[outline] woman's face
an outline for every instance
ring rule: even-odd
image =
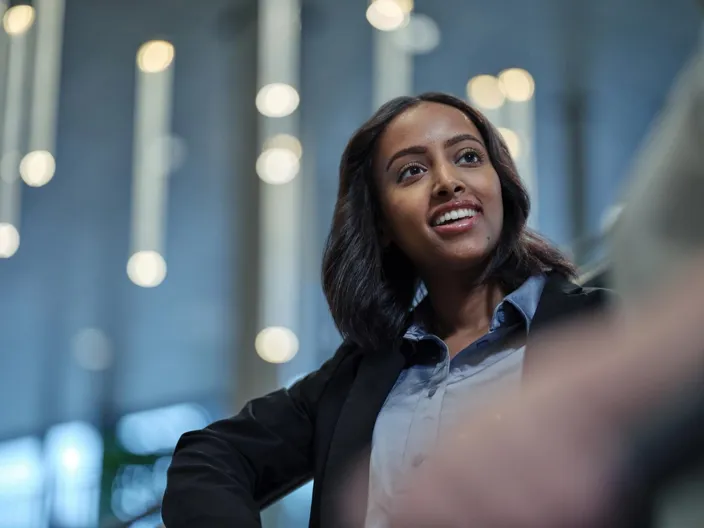
[[[482,137],[471,119],[454,107],[432,102],[424,102],[400,114],[388,125],[379,142],[374,169],[384,219],[382,229],[387,242],[394,242],[422,273],[468,269],[482,262],[497,244],[502,229],[503,217],[502,194],[498,175],[491,163]]]

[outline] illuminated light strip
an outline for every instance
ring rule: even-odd
[[[514,101],[507,97],[505,105],[501,108],[503,125],[515,132],[520,141],[520,155],[514,160],[518,171],[531,199],[531,211],[528,220],[528,226],[534,229],[538,229],[539,198],[537,174],[537,162],[535,154],[535,96],[531,95],[526,101]]]
[[[259,261],[260,267],[258,329],[265,332],[269,329],[278,329],[276,336],[296,336],[300,331],[302,244],[302,224],[303,220],[302,199],[302,175],[298,174],[287,182],[275,185],[261,181],[260,186],[260,230]],[[300,59],[300,0],[259,0],[258,89],[279,83],[298,90]],[[282,134],[299,137],[299,116],[296,110],[281,117],[268,117],[262,114],[259,118],[259,144],[262,149],[274,138]],[[292,359],[295,354],[288,345],[283,347],[281,361]],[[260,347],[268,343],[280,343],[280,339],[263,339],[264,334],[260,333],[258,343]],[[284,379],[290,377],[285,364],[278,369],[278,377]],[[270,361],[276,358],[277,350],[272,350],[262,355]],[[289,344],[297,346],[297,338]]]
[[[8,41],[9,51],[7,67],[2,137],[2,144],[0,148],[0,216],[1,234],[3,238],[0,242],[5,257],[13,256],[19,242],[19,236],[14,240],[20,229],[21,185],[19,174],[19,166],[22,148],[21,140],[24,102],[24,95],[28,92],[26,79],[28,68],[28,51],[31,26],[25,31],[11,35],[2,32],[2,40]],[[14,227],[15,231],[13,234],[10,226]]]
[[[151,287],[159,285],[166,276],[166,267],[163,255],[170,166],[170,141],[173,87],[173,47],[171,57],[165,54],[171,44],[161,41],[153,41],[142,46],[137,57],[136,100],[134,135],[131,248],[131,256],[128,262],[128,275],[138,286]],[[159,59],[164,59],[163,65],[158,63]]]
[[[399,46],[393,32],[373,29],[373,94],[372,98],[373,106],[373,112],[377,110],[381,105],[398,96],[409,95],[413,88],[413,55]]]
[[[25,159],[45,159],[44,169],[29,175],[23,174],[27,183],[37,186],[45,184],[53,178],[55,166],[55,146],[59,97],[59,90],[65,4],[64,0],[35,0],[37,13],[37,36],[35,53],[34,72],[29,134],[29,152]]]

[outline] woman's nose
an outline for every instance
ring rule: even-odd
[[[436,179],[433,193],[435,196],[445,198],[449,196],[454,196],[462,194],[466,189],[465,185],[455,174],[454,167],[439,167],[436,171]]]

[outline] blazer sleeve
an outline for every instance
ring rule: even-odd
[[[288,389],[281,389],[247,403],[240,413],[233,417],[216,422],[202,430],[185,433],[178,442],[167,477],[167,485],[162,508],[162,517],[166,528],[182,528],[197,526],[208,528],[252,528],[261,526],[260,509],[312,478],[314,462],[313,443],[317,405],[327,385],[347,354],[342,346],[332,359]]]

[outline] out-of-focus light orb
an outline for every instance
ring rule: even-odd
[[[116,426],[116,433],[118,441],[128,452],[139,455],[152,455],[172,451],[179,438],[184,432],[202,428],[212,421],[205,410],[199,406],[191,403],[182,403],[166,407],[126,414],[119,419]]]
[[[31,6],[22,4],[11,7],[4,12],[3,19],[3,28],[8,35],[19,35],[25,33],[32,25],[36,16],[34,8]]]
[[[17,251],[20,244],[20,236],[18,230],[14,225],[7,223],[0,223],[0,258],[11,258]]]
[[[133,283],[141,287],[150,288],[160,285],[166,277],[167,269],[166,263],[164,259],[158,252],[149,250],[135,252],[129,259],[127,266],[127,272],[128,276]]]
[[[419,14],[411,14],[407,25],[393,33],[397,45],[402,49],[410,53],[419,54],[427,53],[435,49],[439,45],[441,37],[440,29],[435,21],[427,15]]]
[[[404,26],[408,21],[408,15],[409,11],[405,11],[403,6],[397,0],[374,0],[369,6],[366,12],[366,17],[369,23],[375,28],[381,31],[394,31]]]
[[[292,359],[298,351],[299,347],[299,342],[297,337],[294,332],[287,328],[283,327],[268,327],[259,332],[255,340],[255,349],[258,355],[265,361],[272,363],[284,363]]]
[[[499,87],[507,99],[516,102],[524,102],[529,100],[533,97],[535,90],[535,83],[533,78],[530,73],[523,69],[517,68],[511,68],[500,73],[499,78]]]
[[[283,83],[273,83],[264,86],[260,89],[256,97],[256,106],[259,112],[265,116],[277,118],[287,116],[293,113],[298,107],[300,100],[299,94],[293,86]]]
[[[294,153],[299,160],[302,156],[302,146],[299,140],[294,136],[287,134],[278,134],[265,140],[264,145],[264,150],[275,148],[287,149]]]
[[[19,168],[20,174],[24,182],[31,187],[40,187],[47,184],[53,177],[55,173],[56,165],[54,157],[51,153],[45,150],[38,150],[27,153],[22,159]]]
[[[155,40],[144,43],[139,49],[137,55],[137,64],[140,70],[146,73],[156,73],[166,70],[173,62],[175,55],[175,50],[173,45],[169,42],[162,40]]]
[[[106,370],[112,363],[112,352],[109,340],[105,334],[100,330],[96,328],[86,328],[77,333],[74,337],[71,348],[76,361],[80,366],[86,370],[96,372]]]
[[[297,153],[287,148],[277,148],[265,149],[260,155],[256,163],[256,171],[258,175],[264,182],[274,185],[281,185],[291,181],[298,175],[300,168],[300,162]]]
[[[499,80],[495,77],[491,75],[480,75],[471,79],[467,85],[467,94],[469,99],[478,106],[485,109],[496,109],[501,107],[505,101],[505,96],[499,86]]]
[[[513,159],[516,160],[521,156],[522,151],[520,138],[516,132],[508,128],[499,127],[498,130],[502,136],[505,143]]]
[[[403,11],[404,13],[409,14],[413,11],[414,7],[414,0],[395,0],[395,1]]]
[[[60,459],[61,463],[65,470],[71,473],[75,473],[79,468],[81,464],[81,456],[77,448],[73,447],[67,447],[63,449],[60,455]]]

